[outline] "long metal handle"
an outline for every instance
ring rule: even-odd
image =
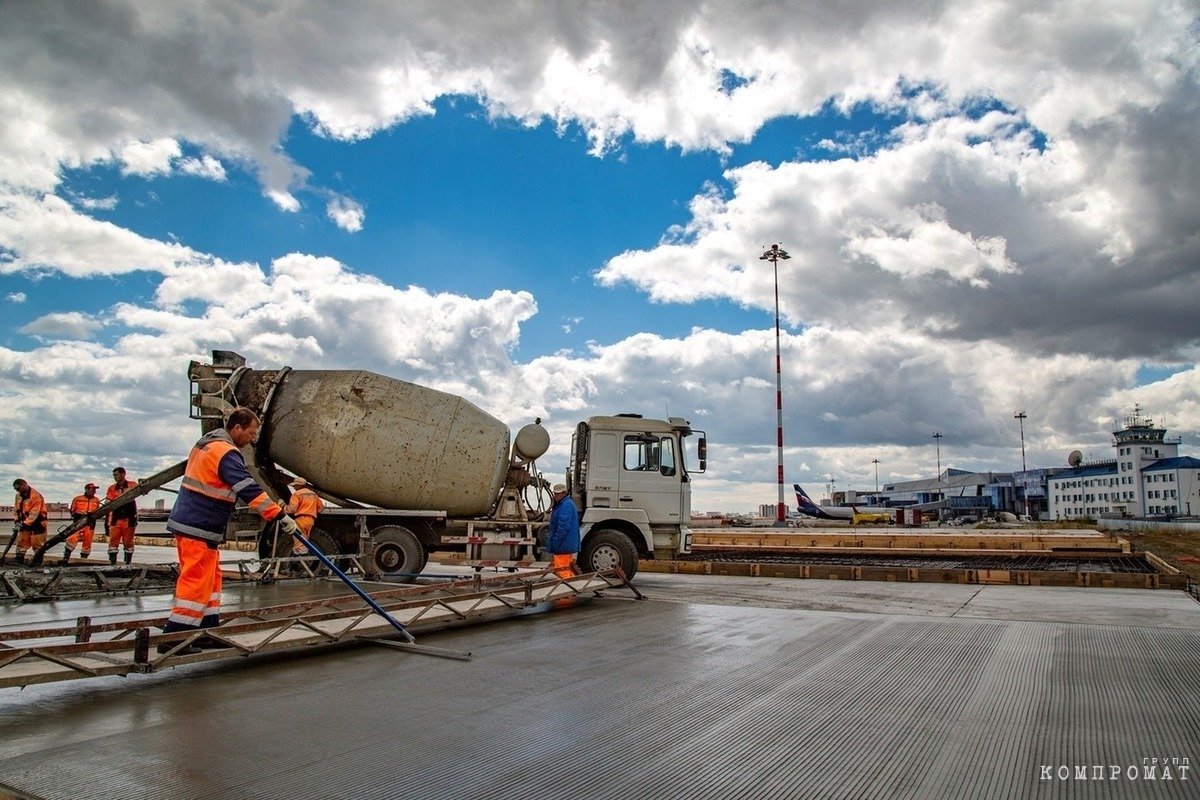
[[[3,563],[12,547],[18,538],[19,536],[19,527],[14,524],[12,532],[7,545],[5,547],[2,554],[0,554],[0,563]]]
[[[327,556],[308,539],[298,532],[293,532],[293,536],[304,545],[309,552],[320,560],[323,565],[339,578],[377,613],[398,631],[408,643],[414,642],[415,638],[404,625],[395,619],[333,563]]]

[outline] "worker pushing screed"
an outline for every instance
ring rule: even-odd
[[[219,625],[221,582],[218,546],[225,541],[227,524],[239,498],[266,520],[279,519],[283,532],[290,535],[298,530],[295,520],[284,513],[280,505],[271,500],[249,473],[240,449],[256,440],[260,424],[258,417],[249,409],[237,408],[230,412],[223,427],[212,431],[196,442],[189,455],[178,497],[167,522],[167,528],[175,537],[180,567],[172,610],[162,632],[194,631]],[[197,653],[199,648],[218,648],[227,646],[212,637],[203,637],[187,645],[176,643],[159,645],[159,652],[181,654]]]
[[[17,494],[14,503],[15,519],[13,525],[13,535],[0,558],[1,562],[7,555],[9,547],[15,542],[16,546],[16,563],[24,564],[26,550],[39,548],[45,543],[47,528],[47,507],[42,495],[23,479],[19,478],[13,482],[13,487]]]
[[[89,482],[84,486],[84,493],[73,498],[70,507],[73,522],[91,523],[87,515],[94,514],[99,508],[102,501],[95,495],[99,485]],[[94,524],[85,524],[80,530],[67,538],[63,555],[63,564],[69,560],[75,547],[82,542],[81,558],[85,559],[89,558],[93,542],[94,532]]]

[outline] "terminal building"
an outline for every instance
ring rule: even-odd
[[[1068,467],[1047,478],[1046,496],[1049,519],[1075,519],[1083,517],[1156,517],[1189,516],[1200,513],[1200,458],[1179,455],[1180,438],[1166,439],[1166,429],[1141,416],[1137,406],[1127,419],[1123,428],[1113,432],[1116,458],[1084,463],[1078,451],[1071,452]]]
[[[1137,406],[1119,430],[1113,431],[1114,458],[1084,462],[1080,451],[1071,452],[1067,466],[1035,468],[1014,472],[975,472],[946,468],[937,478],[885,484],[879,492],[837,492],[832,499],[838,505],[854,504],[910,509],[941,520],[983,516],[1002,511],[1044,520],[1067,520],[1088,517],[1167,517],[1200,515],[1200,458],[1179,455],[1181,440],[1167,438],[1165,428],[1154,424]]]
[[[971,472],[947,467],[937,478],[885,484],[879,492],[869,494],[864,502],[868,505],[910,509],[941,519],[971,516],[978,518],[995,511],[1010,511],[1016,508],[1016,491],[1012,473],[988,472]]]

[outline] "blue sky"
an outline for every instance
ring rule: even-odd
[[[320,205],[284,215],[264,197],[254,176],[234,169],[221,184],[189,175],[163,181],[159,176],[124,175],[116,163],[65,171],[62,193],[96,199],[121,198],[111,210],[95,210],[93,216],[155,239],[180,241],[228,260],[264,264],[289,251],[323,254],[394,284],[417,283],[430,290],[480,295],[504,288],[536,291],[541,312],[526,325],[516,356],[527,358],[625,337],[642,330],[651,318],[654,332],[679,337],[698,324],[730,332],[773,322],[773,312],[746,308],[728,300],[700,300],[692,304],[650,303],[643,294],[627,287],[597,287],[590,275],[624,249],[652,249],[669,228],[689,222],[688,202],[709,183],[728,193],[724,170],[757,161],[775,164],[802,156],[815,160],[830,157],[822,139],[890,129],[897,119],[860,108],[848,116],[828,107],[817,118],[772,120],[753,139],[722,154],[633,142],[628,135],[603,159],[589,154],[586,138],[576,126],[560,131],[547,121],[530,128],[511,120],[490,118],[474,97],[440,98],[434,112],[365,141],[336,141],[314,134],[307,119],[295,118],[284,139],[289,154],[312,172],[312,181],[355,197],[365,206],[370,222],[359,232],[344,231],[322,214]],[[63,293],[88,300],[77,309],[89,313],[124,299],[150,297],[155,281],[136,275],[118,280],[78,281],[79,286],[58,286],[52,278],[30,288],[21,278],[5,291],[27,291],[31,302],[14,312],[15,328],[62,303]],[[744,254],[753,263],[762,248]]]
[[[362,367],[463,394],[514,427],[542,415],[555,440],[547,470],[558,472],[574,420],[596,412],[682,413],[710,431],[714,466],[697,488],[698,506],[749,510],[774,499],[773,287],[761,249],[778,240],[794,257],[781,268],[787,482],[871,486],[878,457],[881,481],[925,477],[933,470],[929,434],[940,429],[943,466],[1012,470],[1021,456],[1011,413],[1024,408],[1030,464],[1057,465],[1072,448],[1104,453],[1112,426],[1138,403],[1190,443],[1200,434],[1197,226],[1195,114],[1200,111],[1193,29],[1185,6],[1118,1],[1099,11],[1055,3],[1033,16],[1017,3],[833,9],[808,4],[605,7],[543,15],[518,4],[407,4],[366,13],[311,4],[190,7],[186,13],[119,0],[86,13],[64,2],[2,5],[0,13],[0,363],[0,464],[64,494],[108,463],[115,448],[142,473],[174,460],[192,437],[180,379],[187,360],[217,347],[241,350],[258,366]]]

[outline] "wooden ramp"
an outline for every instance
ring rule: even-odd
[[[219,627],[193,632],[167,634],[152,633],[167,621],[162,616],[96,625],[85,618],[57,627],[0,632],[0,687],[22,686],[81,678],[153,672],[178,665],[365,640],[384,640],[397,635],[395,628],[354,594],[290,605],[238,610]],[[560,579],[548,571],[483,579],[479,577],[443,583],[380,589],[391,584],[362,584],[385,611],[415,634],[533,611],[562,607],[583,596],[600,596],[605,590],[624,588],[641,597],[618,570]],[[178,652],[204,633],[228,646],[185,655]],[[176,645],[172,651],[160,655],[156,649],[163,644]]]

